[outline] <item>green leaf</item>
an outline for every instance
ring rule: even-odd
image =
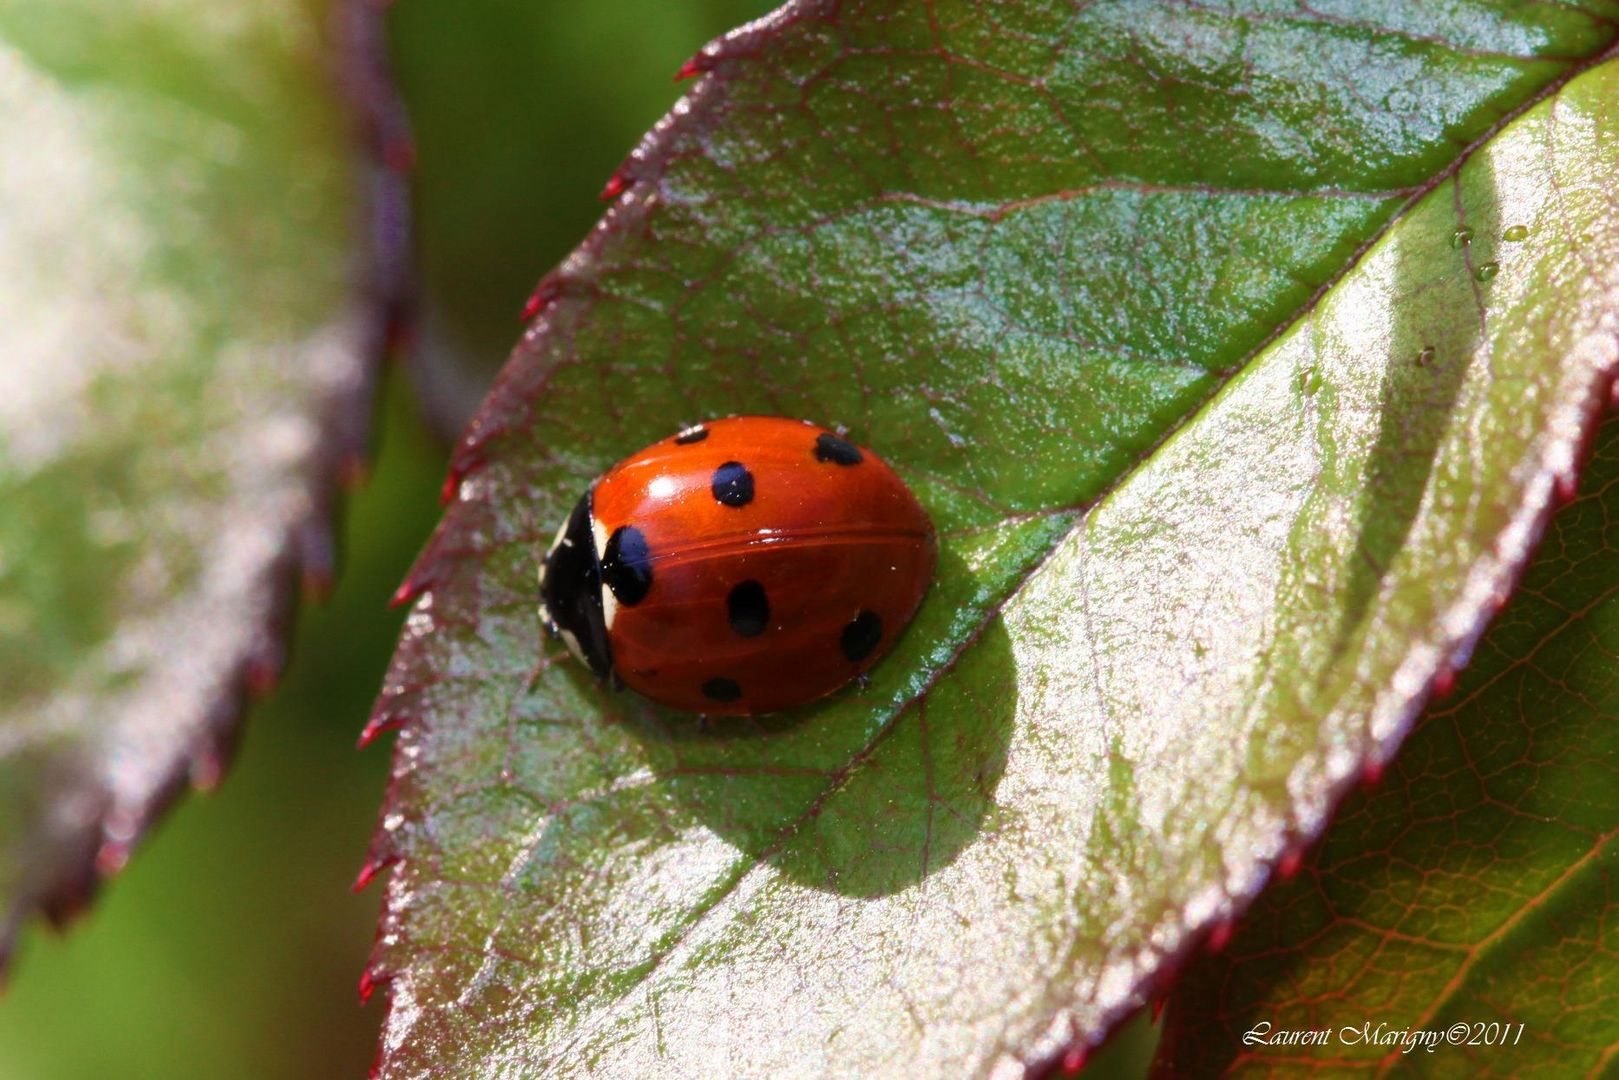
[[[355,282],[361,209],[349,123],[330,78],[329,4],[282,2],[229,7],[183,0],[154,4],[0,1],[0,454],[0,877],[0,944],[38,906],[60,919],[82,903],[95,880],[117,869],[144,828],[187,779],[210,783],[220,771],[246,688],[275,679],[299,568],[312,586],[332,574],[333,544],[327,522],[339,466],[360,464],[381,320]]]
[[[458,498],[408,584],[425,595],[413,613],[371,727],[404,726],[374,861],[396,861],[370,981],[392,980],[381,1070],[388,1076],[536,1071],[598,1075],[1005,1075],[1092,1044],[1145,996],[1158,972],[1249,901],[1283,852],[1313,834],[1366,761],[1387,758],[1436,675],[1465,650],[1515,574],[1609,379],[1619,278],[1613,64],[1554,88],[1612,40],[1608,25],[1569,10],[1457,4],[1419,33],[1392,4],[1318,16],[1101,3],[1082,7],[798,4],[704,52],[711,73],[630,160],[623,202],[550,281],[553,295],[457,451]],[[537,554],[594,473],[688,419],[754,410],[844,423],[908,477],[942,529],[942,569],[921,615],[866,689],[781,717],[708,726],[601,689],[539,633],[533,585]],[[1457,155],[1514,107],[1535,105],[1469,155]]]
[[[1619,1038],[1619,965],[1613,924],[1619,812],[1619,663],[1619,534],[1619,424],[1603,426],[1577,502],[1559,513],[1513,600],[1482,641],[1453,699],[1431,706],[1375,791],[1351,796],[1296,880],[1271,887],[1245,918],[1227,951],[1191,965],[1170,998],[1159,1066],[1168,1076],[1216,1075],[1235,1065],[1275,1073],[1414,1066],[1424,1073],[1598,1075],[1610,1067]],[[1402,1056],[1398,1039],[1408,1032],[1432,1032],[1437,1044],[1417,1042]],[[1282,1033],[1325,1031],[1323,1045],[1298,1044]]]

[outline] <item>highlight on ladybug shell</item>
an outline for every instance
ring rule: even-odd
[[[744,416],[704,422],[668,436],[617,463],[587,489],[559,529],[539,569],[541,614],[548,629],[600,678],[677,709],[710,714],[765,714],[817,700],[862,674],[889,651],[918,609],[936,567],[937,541],[932,522],[911,491],[882,458],[825,427],[796,419]]]

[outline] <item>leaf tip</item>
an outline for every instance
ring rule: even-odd
[[[556,299],[560,292],[557,284],[549,274],[536,287],[527,299],[521,313],[522,322],[530,322]]]
[[[254,698],[262,698],[268,696],[278,685],[282,670],[282,660],[279,650],[272,652],[262,651],[248,660],[245,667],[244,678],[248,694]]]
[[[357,894],[361,892],[376,878],[379,873],[388,868],[398,861],[397,856],[370,856],[364,862],[351,887],[351,891]]]
[[[400,730],[404,724],[404,718],[395,716],[375,715],[366,723],[359,736],[357,742],[357,749],[366,749],[379,737],[386,732]]]
[[[712,69],[713,61],[705,52],[700,52],[686,61],[676,73],[673,82],[682,82],[706,73]]]
[[[312,521],[299,528],[296,539],[300,572],[300,591],[305,600],[311,602],[323,602],[328,599],[335,586],[336,568],[336,543],[331,530],[324,521]]]
[[[1432,694],[1434,699],[1438,700],[1447,697],[1454,691],[1456,683],[1456,669],[1448,665],[1440,668],[1435,674],[1432,681]]]
[[[388,606],[392,609],[396,609],[410,603],[418,597],[423,590],[419,583],[411,578],[407,578],[391,595]]]
[[[459,494],[461,484],[466,477],[486,464],[477,447],[473,446],[465,446],[453,455],[440,493],[441,505],[446,506],[455,501]]]
[[[1578,491],[1578,478],[1575,472],[1569,471],[1558,474],[1554,480],[1555,497],[1559,505],[1567,505],[1575,499]]]
[[[129,840],[118,838],[109,838],[103,842],[97,850],[93,861],[96,875],[103,879],[109,878],[117,874],[127,865],[131,852],[131,844]],[[68,917],[76,915],[78,911],[69,904]]]
[[[225,769],[225,758],[215,747],[207,747],[193,755],[190,762],[188,779],[192,789],[200,793],[212,792],[217,787],[223,776]]]

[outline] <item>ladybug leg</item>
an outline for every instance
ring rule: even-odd
[[[702,734],[711,734],[714,729],[714,724],[712,719],[707,713],[699,713],[696,718],[698,732]]]
[[[864,692],[868,690],[871,684],[871,677],[865,672],[861,672],[855,678],[859,691]]]

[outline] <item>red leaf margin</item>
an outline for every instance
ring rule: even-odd
[[[46,839],[54,863],[31,881],[0,915],[0,975],[7,969],[21,926],[37,911],[59,930],[87,909],[100,885],[121,870],[144,833],[191,787],[205,792],[217,784],[228,767],[250,704],[273,690],[284,668],[299,598],[322,598],[331,590],[337,571],[336,517],[343,492],[361,485],[367,475],[374,393],[383,363],[407,341],[414,310],[408,170],[414,154],[403,107],[393,87],[384,39],[383,6],[372,0],[333,0],[328,13],[334,55],[328,59],[334,94],[349,116],[358,150],[354,167],[360,209],[352,307],[357,312],[360,377],[324,402],[317,420],[318,446],[304,479],[309,501],[303,519],[287,522],[280,548],[261,570],[267,598],[258,629],[232,670],[220,676],[221,693],[194,725],[190,743],[152,773],[150,786],[133,814],[99,799],[94,812]]]
[[[463,435],[453,447],[442,492],[446,513],[391,600],[394,606],[414,605],[376,702],[358,740],[363,749],[385,732],[402,730],[415,719],[410,702],[435,681],[423,647],[434,630],[458,625],[457,613],[479,609],[479,569],[484,543],[498,532],[495,511],[477,474],[494,457],[503,438],[531,427],[551,372],[523,364],[531,349],[557,329],[556,311],[590,301],[590,271],[613,235],[641,228],[653,206],[652,196],[682,134],[703,129],[724,101],[726,66],[755,57],[780,34],[801,23],[836,20],[842,0],[786,0],[780,8],[709,43],[682,66],[673,78],[697,80],[645,136],[604,185],[600,198],[611,206],[579,246],[540,280],[521,313],[528,326]],[[1516,541],[1504,561],[1503,578],[1482,594],[1466,596],[1468,632],[1417,678],[1422,688],[1408,699],[1387,740],[1329,793],[1322,819],[1283,837],[1280,849],[1244,895],[1235,895],[1168,954],[1092,1032],[1074,1031],[1060,1047],[1024,1063],[1027,1080],[1076,1075],[1116,1031],[1144,1008],[1156,1009],[1187,960],[1204,949],[1217,953],[1230,941],[1237,922],[1274,875],[1291,876],[1354,787],[1376,784],[1428,702],[1445,696],[1486,628],[1514,592],[1556,509],[1572,499],[1598,426],[1607,413],[1619,410],[1619,353],[1617,348],[1588,391],[1570,442],[1551,445],[1546,457],[1570,459],[1568,468],[1549,468],[1537,476],[1508,531]],[[357,891],[387,872],[386,889],[375,944],[357,987],[363,1004],[382,986],[386,1003],[382,1037],[371,1075],[379,1077],[389,1061],[388,1030],[396,1005],[382,952],[402,935],[401,910],[408,897],[393,870],[404,860],[393,839],[405,822],[403,790],[409,780],[409,761],[396,752],[376,831],[354,886]],[[1427,182],[1407,193],[1408,199],[1299,310],[1312,309],[1419,200],[1450,178],[1500,130],[1592,67],[1619,57],[1617,45],[1565,72],[1501,117]],[[1283,321],[1225,374],[1231,377],[1280,336],[1294,320]],[[1163,433],[1141,460],[1201,410],[1198,406]],[[1135,471],[1129,468],[1096,496],[1092,509]],[[1612,317],[1619,325],[1619,296]]]

